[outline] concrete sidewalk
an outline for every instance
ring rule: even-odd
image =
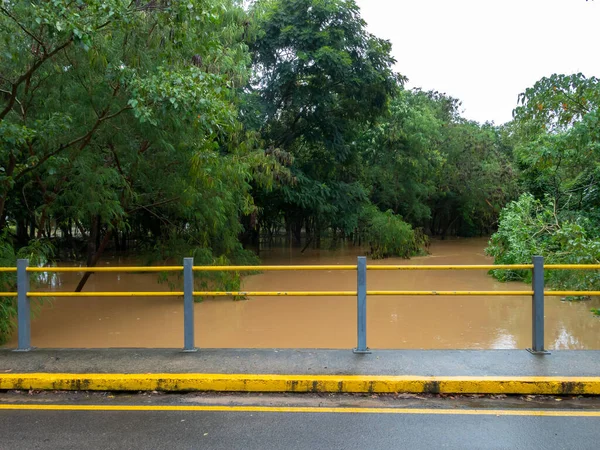
[[[535,356],[523,350],[401,350],[380,350],[368,355],[356,355],[348,350],[322,350],[212,349],[189,353],[168,349],[41,349],[23,353],[0,349],[0,389],[192,390],[330,392],[411,392],[549,394],[600,394],[600,351],[557,351],[545,356]]]
[[[239,374],[372,375],[475,376],[566,376],[589,377],[600,376],[600,351],[556,351],[549,355],[539,356],[533,355],[524,350],[375,350],[369,355],[357,355],[348,350],[276,349],[202,349],[195,353],[185,353],[177,349],[40,349],[23,353],[2,349],[0,353],[0,374],[6,370],[23,373],[32,372],[59,373],[184,373]]]

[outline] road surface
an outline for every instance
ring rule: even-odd
[[[546,398],[542,401],[521,398],[513,399],[414,397],[400,399],[387,397],[373,398],[366,396],[314,396],[182,395],[170,396],[154,395],[46,394],[36,395],[0,393],[0,449],[34,449],[38,448],[85,449],[233,449],[256,450],[281,449],[289,450],[306,449],[527,449],[598,449],[600,438],[600,401],[592,399],[564,399]]]

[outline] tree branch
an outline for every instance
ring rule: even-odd
[[[18,25],[20,29],[33,39],[42,47],[44,54],[46,54],[47,50],[43,42],[31,32],[24,27],[8,10],[3,7],[0,7],[0,11],[1,11],[10,18]]]
[[[132,108],[130,105],[126,106],[120,110],[110,115],[105,115],[99,118],[98,121],[101,122],[106,121],[104,120],[109,120],[121,114],[127,110],[133,109]]]
[[[141,205],[131,209],[127,211],[127,214],[130,214],[140,209],[144,209],[150,212],[148,208],[159,206],[170,203],[174,202],[180,199],[180,195],[172,198],[153,203],[154,204],[145,205]]]
[[[0,120],[4,119],[7,114],[11,111],[16,99],[18,88],[23,82],[30,78],[33,73],[47,60],[51,58],[63,49],[69,46],[73,41],[72,37],[65,42],[53,50],[49,53],[44,53],[44,56],[33,64],[24,74],[19,77],[15,83],[12,83],[12,87],[8,103],[4,109],[0,113]]]
[[[26,174],[38,168],[52,157],[72,146],[82,142],[80,149],[83,149],[87,144],[99,126],[103,121],[112,119],[132,107],[127,106],[111,115],[102,114],[97,120],[91,130],[86,133],[86,134],[75,139],[66,144],[61,145],[59,148],[43,156],[35,166],[28,167],[19,173],[15,178],[16,181],[21,178]]]
[[[18,100],[19,99],[15,97],[15,102],[20,106],[21,110],[23,116],[25,116],[25,111],[22,102]],[[13,94],[11,93],[13,92],[2,89],[0,89],[0,92],[3,93],[8,94],[9,96]]]

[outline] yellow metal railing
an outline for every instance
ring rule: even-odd
[[[521,265],[373,265],[367,266],[367,270],[405,270],[410,271],[419,270],[482,270],[505,269],[519,270],[526,269],[533,269],[533,264],[523,264]]]
[[[600,296],[600,291],[544,291],[544,295],[549,296]]]
[[[184,291],[132,291],[118,292],[108,291],[74,292],[41,291],[37,292],[27,292],[27,296],[39,298],[46,297],[69,298],[80,297],[179,297],[184,295]],[[238,296],[267,297],[330,296],[334,297],[357,296],[357,291],[228,291],[194,291],[193,296],[218,297]],[[529,296],[533,295],[533,290],[522,291],[434,291],[367,291],[367,295],[372,296]],[[544,295],[549,296],[600,296],[600,291],[544,291]],[[0,292],[0,297],[17,297],[17,292]]]
[[[269,265],[262,266],[258,265],[259,266],[194,266],[193,270],[196,272],[209,272],[232,271],[244,272],[249,271],[293,271],[297,270],[310,271],[333,271],[356,270],[358,265],[281,265],[277,266]]]
[[[193,272],[217,272],[221,271],[238,272],[267,271],[340,271],[356,270],[358,265],[269,265],[263,266],[256,265],[252,266],[193,266]],[[183,270],[183,266],[125,266],[123,267],[27,267],[27,272],[41,273],[96,272],[112,273],[125,272],[138,272],[142,273],[159,272],[175,272]],[[533,269],[533,264],[515,264],[511,265],[368,265],[366,270],[379,271],[402,270],[407,271],[444,270],[529,270]],[[452,291],[430,290],[432,291],[367,291],[367,295],[376,296],[531,296],[534,291]],[[240,291],[236,292],[222,291],[193,291],[194,296],[222,297],[227,296],[356,296],[358,291],[272,291],[256,292]],[[27,292],[28,297],[107,297],[111,296],[126,297],[152,297],[163,296],[172,297],[183,296],[183,291],[136,291],[134,292]],[[600,264],[584,265],[580,264],[552,264],[543,266],[545,270],[600,270]],[[546,296],[600,296],[600,291],[544,291]],[[16,297],[18,292],[0,292],[0,297]],[[18,268],[12,267],[0,267],[0,272],[16,272]]]
[[[531,296],[533,300],[533,326],[534,334],[532,352],[543,353],[543,296],[600,296],[600,291],[547,291],[543,289],[543,270],[600,270],[600,264],[556,264],[544,265],[542,257],[534,257],[533,264],[483,265],[390,265],[366,264],[366,258],[360,256],[356,265],[312,265],[194,266],[191,258],[184,259],[184,265],[171,266],[85,267],[28,267],[26,260],[19,260],[18,267],[1,267],[0,273],[17,273],[18,292],[0,292],[0,297],[17,297],[19,308],[18,318],[19,328],[19,349],[26,350],[30,348],[29,323],[29,308],[28,297],[69,297],[73,298],[96,297],[184,297],[184,351],[194,351],[193,314],[193,298],[199,296],[212,297],[241,296],[264,297],[357,297],[358,307],[358,345],[356,351],[360,353],[368,352],[366,345],[366,296]],[[371,271],[478,270],[533,270],[533,290],[497,291],[463,291],[441,290],[413,291],[394,290],[388,291],[366,290],[366,273]],[[193,272],[255,272],[257,271],[357,271],[357,290],[343,291],[193,291]],[[78,292],[29,291],[27,273],[64,273],[68,272],[91,273],[118,273],[179,272],[183,271],[184,291]]]
[[[255,265],[253,266],[194,266],[192,271],[199,272],[237,271],[241,272],[258,271],[294,271],[298,270],[311,271],[327,271],[334,270],[339,271],[356,270],[358,265]],[[510,265],[368,265],[366,270],[405,270],[409,271],[434,270],[524,270],[533,269],[533,264],[514,264]],[[173,272],[183,270],[183,266],[126,266],[120,267],[27,267],[27,272],[42,272],[49,273],[72,272],[114,272]],[[552,264],[543,266],[547,270],[600,270],[600,264]],[[0,267],[0,272],[18,272],[15,267]]]
[[[367,295],[372,296],[427,296],[425,295],[440,296],[511,296],[532,295],[534,291],[366,291]],[[358,291],[322,291],[300,292],[253,292],[249,291],[227,292],[201,292],[195,291],[194,296],[356,296]]]
[[[64,292],[43,291],[39,292],[27,292],[27,297],[160,297],[164,296],[169,297],[178,297],[184,295],[183,291],[156,291],[158,292],[151,291],[138,291],[116,292],[108,292],[104,291],[96,292]]]
[[[27,267],[26,272],[58,273],[65,272],[63,273],[72,272],[82,273],[85,272],[114,272],[112,273],[121,272],[167,272],[182,271],[184,266],[146,266],[144,267]]]
[[[600,264],[589,264],[585,265],[581,264],[547,264],[549,265],[544,265],[544,269],[549,270],[564,270],[562,269],[569,270],[596,270],[600,269]]]

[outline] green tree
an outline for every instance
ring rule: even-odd
[[[594,77],[588,78],[581,74],[565,75],[554,74],[539,81],[520,96],[519,105],[514,112],[514,122],[511,127],[515,148],[515,158],[521,171],[523,187],[529,192],[503,211],[498,232],[492,237],[488,251],[498,263],[529,261],[534,254],[544,255],[549,263],[598,263],[600,259],[600,210],[599,181],[600,133],[599,111],[600,103],[600,80]],[[595,272],[586,273],[559,271],[549,273],[549,285],[574,290],[597,289],[600,280]],[[525,276],[518,273],[494,271],[499,278]]]
[[[511,163],[511,149],[502,130],[489,124],[482,125],[462,119],[458,111],[460,102],[437,92],[407,91],[401,90],[391,103],[389,113],[364,135],[362,156],[366,166],[366,185],[371,187],[371,200],[383,210],[390,209],[411,223],[443,237],[450,234],[469,236],[490,233],[494,228],[501,208],[517,194],[516,176]]]
[[[398,78],[392,71],[393,59],[390,55],[390,43],[367,33],[355,1],[329,0],[295,0],[289,1],[258,1],[252,8],[260,31],[252,46],[254,66],[253,90],[261,101],[262,119],[259,130],[268,146],[285,151],[293,157],[291,169],[295,182],[287,184],[269,195],[257,194],[264,201],[260,204],[262,212],[281,217],[298,244],[302,228],[319,232],[328,228],[348,232],[356,227],[359,213],[367,198],[367,193],[359,182],[359,161],[356,143],[361,131],[386,110],[388,99],[394,91]],[[278,204],[276,212],[272,206]],[[262,217],[267,222],[272,219]]]
[[[235,0],[194,1],[183,2],[65,1],[48,2],[3,2],[0,17],[0,36],[5,45],[0,66],[3,97],[0,101],[0,131],[2,176],[0,180],[0,230],[6,226],[6,219],[16,222],[19,234],[27,239],[51,237],[53,229],[61,228],[67,236],[74,228],[88,238],[88,262],[95,260],[113,231],[136,231],[163,239],[185,231],[190,241],[202,246],[215,246],[216,253],[226,253],[237,245],[238,216],[253,209],[249,183],[261,166],[270,164],[264,154],[255,152],[253,141],[238,123],[238,96],[248,77],[250,58],[246,44],[247,14]],[[37,233],[25,233],[28,224]]]
[[[444,161],[441,145],[444,121],[437,113],[435,103],[428,94],[418,91],[400,90],[390,104],[389,113],[364,134],[362,142],[362,157],[365,167],[365,184],[371,187],[371,199],[382,211],[391,210],[396,214],[400,214],[411,223],[424,226],[431,216],[431,210],[428,202],[429,198],[435,191],[435,175]]]
[[[275,162],[260,147],[256,138],[240,124],[239,113],[240,96],[250,74],[251,59],[246,40],[251,30],[247,13],[238,0],[141,1],[107,0],[54,0],[50,2],[6,0],[0,3],[0,231],[6,249],[50,240],[59,248],[67,242],[85,253],[88,265],[94,265],[113,239],[119,248],[134,238],[139,248],[167,258],[198,250],[205,261],[244,257],[237,237],[242,228],[238,217],[254,210],[250,182],[268,187]]]
[[[555,75],[539,81],[520,96],[520,105],[514,111],[515,133],[518,143],[516,150],[516,159],[523,173],[525,188],[539,198],[549,194],[561,209],[565,208],[580,211],[587,211],[598,218],[597,213],[600,200],[597,187],[600,174],[600,119],[598,109],[600,105],[600,80],[593,77],[587,78],[581,74],[567,75]]]
[[[511,149],[506,146],[501,130],[489,124],[482,125],[461,119],[447,125],[444,129],[444,139],[443,148],[444,162],[436,175],[435,183],[436,189],[431,198],[432,219],[430,227],[443,237],[449,234],[458,234],[463,236],[487,235],[495,229],[499,214],[503,206],[518,194],[517,177],[511,161]]]

